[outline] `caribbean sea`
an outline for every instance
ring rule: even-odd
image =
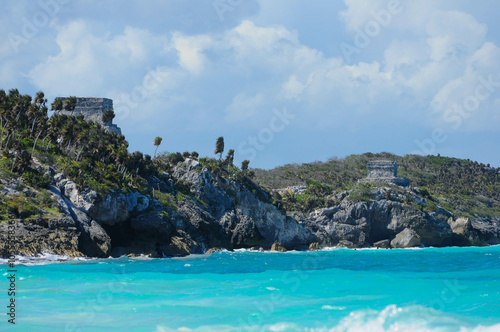
[[[83,259],[60,261],[49,255],[39,259],[17,258],[15,287],[16,325],[8,324],[9,286],[7,260],[1,260],[0,270],[2,277],[0,303],[3,318],[0,322],[0,330],[33,331],[359,331],[367,332],[374,331],[500,331],[500,246],[491,247],[402,249],[367,249],[363,250],[335,249],[312,252],[289,252],[285,253],[240,251],[166,259],[131,258],[105,259]]]

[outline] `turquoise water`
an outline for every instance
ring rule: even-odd
[[[211,256],[201,255],[171,259],[132,259],[74,260],[62,262],[32,261],[17,265],[16,331],[285,331],[500,331],[500,246],[481,248],[430,248],[414,250],[360,250],[338,249],[315,252],[262,253],[245,251],[215,253]],[[7,280],[3,277],[1,303],[2,309],[9,302]],[[0,326],[0,331],[11,327],[4,313]],[[7,267],[4,260],[0,270],[5,277]]]

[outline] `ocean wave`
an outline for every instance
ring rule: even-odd
[[[417,332],[453,332],[457,331],[464,332],[487,332],[500,331],[500,324],[489,326],[474,325],[467,321],[463,320],[456,316],[419,305],[404,307],[399,307],[395,305],[391,305],[380,311],[370,310],[363,310],[351,312],[348,316],[341,320],[340,324],[327,331],[332,332],[365,332],[367,331],[380,332],[412,331]]]
[[[80,262],[83,261],[87,261],[96,260],[96,259],[85,257],[71,257],[63,255],[57,255],[49,253],[43,253],[36,256],[24,256],[16,255],[14,261],[14,265],[23,265],[27,266],[42,265],[52,264],[61,262],[76,261]],[[0,265],[5,265],[9,264],[9,259],[0,259]]]
[[[395,305],[391,305],[380,311],[370,309],[354,311],[350,313],[345,317],[335,326],[309,327],[290,322],[282,322],[260,326],[252,325],[254,326],[242,325],[238,326],[226,325],[220,325],[202,326],[194,328],[183,327],[173,328],[161,325],[157,325],[156,332],[196,332],[215,331],[228,332],[239,331],[256,332],[267,331],[286,332],[290,331],[297,332],[301,331],[308,332],[399,332],[403,331],[422,332],[495,332],[500,331],[500,324],[491,326],[473,325],[469,322],[464,321],[451,315],[425,307],[421,306],[399,307]]]
[[[17,265],[33,266],[63,263],[85,263],[83,262],[92,263],[120,262],[141,261],[147,261],[154,260],[157,258],[152,258],[146,255],[140,255],[133,257],[129,257],[125,255],[118,257],[99,258],[87,257],[72,257],[63,255],[59,255],[48,253],[43,253],[36,256],[26,256],[16,255],[14,260],[14,264]],[[9,260],[7,259],[0,258],[0,265],[9,265]]]

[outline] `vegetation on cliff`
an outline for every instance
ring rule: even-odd
[[[38,165],[48,165],[72,180],[82,189],[90,188],[104,194],[111,189],[124,191],[135,190],[159,200],[164,205],[174,209],[179,201],[190,195],[190,187],[170,177],[177,189],[175,195],[163,174],[170,173],[179,162],[189,158],[197,160],[215,176],[237,181],[255,194],[264,202],[272,202],[281,209],[288,212],[297,211],[305,213],[338,203],[334,193],[348,190],[352,200],[371,200],[371,195],[378,185],[359,184],[357,180],[366,177],[368,160],[380,158],[396,161],[399,166],[399,175],[410,179],[412,187],[418,187],[418,194],[426,199],[423,203],[408,200],[404,202],[430,212],[440,206],[460,216],[500,216],[500,179],[499,170],[473,161],[437,156],[423,156],[409,155],[402,157],[387,153],[352,155],[343,159],[333,158],[326,162],[285,165],[268,171],[259,169],[249,170],[249,160],[244,160],[241,169],[233,164],[235,151],[231,149],[223,159],[224,141],[222,136],[216,140],[214,153],[218,158],[200,157],[197,152],[162,153],[154,157],[137,152],[130,153],[124,136],[106,131],[97,123],[85,121],[82,116],[50,115],[44,94],[40,92],[34,97],[20,94],[18,90],[12,89],[7,93],[0,89],[0,150],[2,154],[0,162],[0,172],[3,179],[21,179],[27,185],[42,189],[50,185],[50,178]],[[30,198],[23,203],[26,207],[19,211],[9,206],[15,203],[2,201],[0,205],[0,215],[26,216],[37,209],[31,208],[43,201],[47,209],[54,208],[47,199],[34,200]],[[284,192],[280,194],[272,189],[303,184],[308,188],[302,193]],[[52,110],[63,109],[70,111],[75,107],[73,97],[63,103],[57,99],[52,105]],[[404,197],[404,193],[393,185],[393,191],[397,197]],[[156,149],[161,143],[161,137],[156,137],[153,143]],[[252,181],[253,175],[258,185]]]
[[[41,165],[48,165],[56,172],[61,172],[68,178],[75,182],[81,190],[92,189],[103,195],[112,189],[127,192],[134,190],[157,199],[166,206],[175,208],[178,200],[190,194],[189,186],[173,179],[177,194],[172,195],[172,188],[162,174],[171,172],[174,166],[188,158],[198,160],[198,152],[164,153],[154,158],[149,155],[138,152],[129,153],[125,136],[106,131],[99,123],[84,120],[83,115],[73,116],[58,114],[49,115],[49,109],[43,92],[38,92],[34,98],[28,95],[23,95],[15,88],[7,93],[0,89],[0,149],[1,153],[0,174],[3,179],[21,180],[20,186],[24,184],[40,190],[31,192],[33,197],[24,199],[22,204],[17,204],[17,199],[0,199],[0,215],[5,221],[9,216],[23,218],[37,215],[40,210],[35,207],[43,204],[48,210],[54,207],[45,199],[33,199],[50,186],[51,178]],[[257,186],[246,176],[253,174],[246,169],[242,171],[233,165],[234,150],[230,150],[225,160],[217,160],[209,157],[201,158],[200,162],[214,174],[228,178],[236,179],[257,192]],[[70,112],[75,108],[76,98],[70,97],[63,102],[57,98],[51,105],[52,110],[65,110]],[[216,151],[222,157],[223,147],[223,137],[217,140]],[[153,143],[156,148],[161,144],[161,137],[156,137]],[[106,114],[108,120],[113,118],[114,114]],[[262,199],[267,199],[266,195],[261,195]],[[13,208],[16,203],[20,208]]]
[[[419,187],[419,194],[427,200],[426,207],[410,201],[405,202],[429,211],[435,210],[438,205],[460,216],[500,216],[500,170],[474,161],[439,156],[427,156],[409,155],[402,157],[387,153],[366,153],[361,155],[351,155],[343,159],[333,158],[326,162],[316,162],[299,165],[295,164],[286,165],[270,170],[255,169],[255,178],[257,183],[270,190],[301,184],[307,186],[307,190],[301,194],[286,192],[282,195],[274,192],[273,196],[276,200],[282,201],[287,211],[296,211],[309,212],[317,208],[329,206],[333,197],[329,195],[336,191],[350,190],[351,196],[358,200],[370,200],[370,195],[376,187],[389,185],[375,185],[358,183],[357,181],[367,176],[367,161],[375,159],[388,159],[398,163],[398,176],[409,178],[411,182],[411,187]],[[392,186],[394,191],[398,191],[397,186]]]
[[[107,130],[98,123],[87,121],[81,116],[50,114],[45,96],[40,92],[33,98],[13,90],[0,92],[0,220],[17,220],[21,242],[17,243],[21,253],[32,255],[46,251],[67,255],[84,255],[96,257],[120,256],[124,254],[146,254],[159,257],[205,252],[209,247],[239,248],[266,245],[279,241],[289,247],[302,249],[314,242],[323,246],[341,245],[350,247],[374,245],[376,241],[395,239],[402,232],[416,232],[424,245],[481,245],[498,243],[500,212],[500,182],[498,169],[467,160],[430,156],[396,156],[388,153],[355,155],[322,163],[282,166],[269,171],[249,168],[249,160],[242,161],[241,168],[234,165],[235,149],[225,150],[224,137],[218,137],[215,143],[214,157],[202,157],[195,151],[155,154],[162,141],[161,137],[154,138],[154,157],[137,152],[130,153],[124,136]],[[412,188],[406,188],[385,184],[358,183],[367,173],[367,161],[379,158],[389,159],[399,163],[399,175],[411,179]],[[52,105],[53,110],[66,110],[66,114],[71,114],[75,106],[75,97],[63,100],[57,99]],[[0,256],[5,257],[8,249],[0,242]],[[282,187],[304,185],[291,191]],[[310,214],[305,214],[321,207],[329,207]],[[6,223],[0,223],[0,230],[6,227]],[[475,217],[469,220],[458,216]],[[6,233],[0,231],[0,240]],[[114,116],[109,111],[108,120]]]

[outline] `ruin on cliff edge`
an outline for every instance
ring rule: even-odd
[[[76,97],[76,105],[75,110],[71,111],[62,110],[56,111],[56,114],[62,114],[66,115],[73,116],[83,115],[86,121],[92,121],[101,124],[107,131],[115,133],[122,134],[121,129],[117,125],[112,123],[112,121],[104,123],[102,119],[103,114],[107,110],[113,110],[113,103],[112,99],[105,98],[85,97]],[[68,97],[58,97],[55,99],[60,99],[64,103]]]
[[[372,183],[385,183],[392,184],[405,187],[410,185],[410,181],[406,178],[401,178],[397,176],[397,168],[398,166],[396,162],[388,160],[375,160],[373,161],[369,161],[367,166],[368,168],[368,174],[367,178],[359,180],[359,182]]]

